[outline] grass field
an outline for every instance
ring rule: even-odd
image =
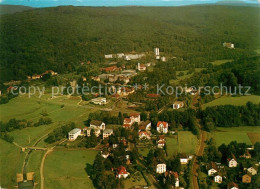
[[[130,189],[135,187],[136,186],[146,186],[147,184],[145,180],[140,172],[138,172],[134,173],[133,176],[132,174],[130,179],[128,179],[124,180],[124,188],[126,189]]]
[[[211,62],[213,65],[220,65],[228,62],[232,62],[234,60],[230,59],[224,59],[222,60],[218,60]]]
[[[179,131],[178,134],[178,139],[173,137],[166,137],[166,143],[167,147],[168,157],[171,157],[173,154],[180,153],[195,154],[196,149],[198,142],[198,138],[189,131]]]
[[[205,104],[203,104],[202,108],[205,109],[207,107],[215,106],[220,105],[229,105],[227,104],[234,105],[238,105],[236,106],[244,105],[249,101],[256,104],[260,103],[260,96],[251,95],[249,96],[233,97],[224,96],[222,97]]]
[[[21,149],[17,147],[12,144],[6,142],[0,139],[0,147],[1,145],[0,154],[0,185],[3,187],[13,188],[17,185],[16,182],[16,174],[22,172],[22,166],[25,155],[25,153],[21,152]]]
[[[35,189],[40,188],[40,166],[42,158],[44,154],[44,151],[32,151],[29,157],[29,158],[26,169],[27,172],[32,172],[36,173],[34,175],[34,179],[37,184],[35,188]]]
[[[256,142],[260,142],[260,132],[256,133],[247,133],[248,136],[252,144],[255,144]]]
[[[87,188],[89,189],[94,188],[92,182],[88,176],[86,169],[88,163],[92,165],[96,155],[97,151],[86,150],[82,151],[55,151],[48,155],[45,161],[44,173],[45,177],[45,189],[62,188],[66,189],[73,188]]]
[[[240,143],[245,143],[249,145],[252,145],[252,140],[255,141],[260,141],[260,139],[259,138],[255,138],[255,136],[259,136],[260,132],[260,128],[259,126],[255,127],[247,126],[249,127],[238,127],[226,128],[218,127],[216,131],[213,134],[212,132],[212,137],[215,139],[217,147],[218,146],[219,146],[224,143],[224,144],[228,144],[233,141],[236,141]],[[253,138],[250,138],[252,137],[249,138],[248,133],[250,133]]]

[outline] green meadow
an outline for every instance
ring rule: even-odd
[[[218,146],[219,146],[224,143],[224,144],[228,144],[233,141],[237,141],[239,143],[245,143],[249,145],[252,145],[252,140],[251,142],[249,135],[248,137],[248,133],[260,133],[260,127],[258,126],[247,126],[243,127],[235,127],[227,128],[217,127],[216,131],[211,134],[211,136],[215,139],[217,147]],[[258,139],[259,141],[260,143],[260,139]]]
[[[45,179],[45,189],[54,188],[87,188],[89,189],[94,188],[92,182],[89,177],[88,174],[93,163],[96,155],[98,153],[97,151],[89,150],[78,151],[74,150],[69,151],[54,151],[50,153],[47,157],[45,161],[44,171]]]
[[[252,95],[248,96],[243,96],[237,97],[223,96],[208,103],[204,104],[203,104],[202,108],[205,109],[207,107],[222,105],[235,105],[239,106],[244,105],[249,101],[250,101],[255,104],[256,104],[260,103],[260,96]]]
[[[178,134],[178,139],[176,135],[176,137],[170,136],[171,137],[166,137],[166,141],[168,157],[170,157],[175,154],[178,153],[195,154],[198,142],[198,140],[196,136],[194,135],[189,131],[180,131],[176,134]]]

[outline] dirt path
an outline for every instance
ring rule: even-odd
[[[48,149],[44,155],[41,162],[40,170],[41,184],[41,189],[44,189],[44,172],[43,174],[44,170],[44,163],[47,156],[47,155],[53,151],[53,148],[49,149]]]

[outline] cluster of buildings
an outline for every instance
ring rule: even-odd
[[[214,182],[219,184],[223,182],[223,179],[225,179],[228,177],[225,166],[215,162],[212,162],[208,165],[207,166],[208,176],[210,176],[214,178]],[[242,183],[247,183],[245,184],[251,183],[252,179],[252,176],[256,175],[258,171],[258,166],[256,165],[254,165],[248,168],[244,168],[244,172],[241,178],[242,178]],[[230,158],[227,159],[227,162],[228,168],[234,168],[238,166],[238,163],[236,158],[233,153]],[[233,185],[233,186],[238,184],[232,183]],[[249,156],[245,157],[246,158]]]
[[[107,138],[112,135],[113,135],[113,129],[105,129],[105,125],[106,126],[104,122],[96,120],[92,120],[89,127],[84,127],[83,129],[75,128],[68,133],[68,137],[69,141],[74,141],[76,140],[78,136],[91,136],[91,130],[93,130],[96,137],[99,137],[101,135],[101,131],[103,131],[103,139]]]
[[[105,55],[105,59],[115,59],[113,58],[123,59],[127,61],[133,60],[140,59],[146,56],[145,55],[144,53],[136,54],[130,54],[119,53],[115,54],[109,54]]]
[[[31,76],[27,76],[27,79],[32,80],[34,80],[42,78],[44,75],[49,74],[53,76],[58,75],[58,73],[53,71],[54,70],[48,70],[43,73],[41,74],[35,74]]]

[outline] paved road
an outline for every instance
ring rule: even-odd
[[[207,138],[206,136],[206,132],[202,130],[201,131],[201,135],[199,149],[197,152],[196,156],[195,156],[193,164],[192,175],[193,189],[199,189],[199,187],[198,183],[197,178],[198,177],[197,170],[199,167],[199,166],[198,162],[197,157],[202,156],[204,151],[206,138]]]

